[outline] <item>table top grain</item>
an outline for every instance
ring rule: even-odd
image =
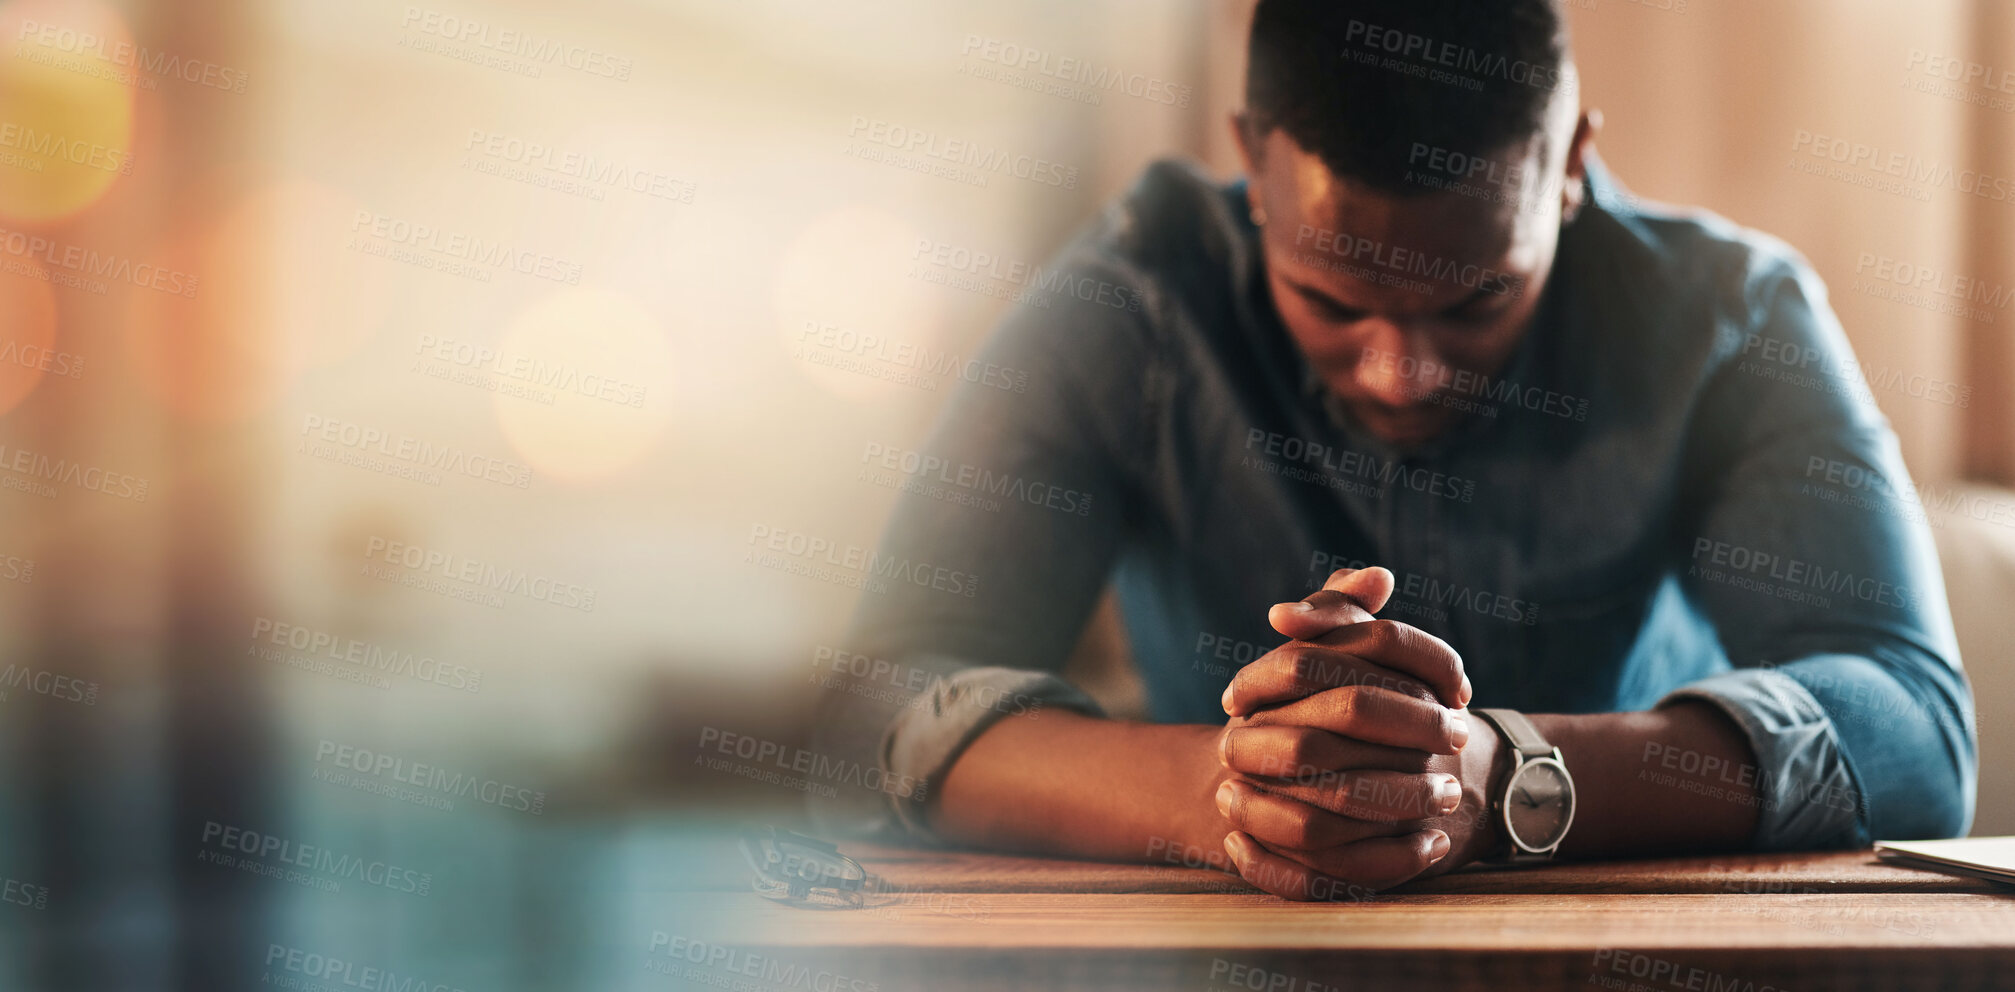
[[[815,986],[843,989],[1137,988],[1303,992],[1367,988],[1510,989],[1576,987],[1639,989],[2015,988],[2015,886],[1891,865],[1869,851],[1712,856],[1461,872],[1412,884],[1354,903],[1296,903],[1266,895],[1219,871],[1181,866],[1112,864],[982,853],[842,845],[883,883],[858,909],[810,909],[771,902],[726,884],[672,924],[689,982],[768,989],[810,975]]]

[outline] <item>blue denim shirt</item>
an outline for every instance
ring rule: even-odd
[[[1538,712],[1627,711],[1698,698],[1719,707],[1747,733],[1757,764],[1730,770],[1655,745],[1642,756],[1644,776],[1711,797],[1741,783],[1758,792],[1757,849],[1815,848],[1964,833],[1972,817],[1977,759],[1973,717],[1933,545],[1890,428],[1868,394],[1819,279],[1785,244],[1710,215],[1643,210],[1597,167],[1588,208],[1563,228],[1556,266],[1530,331],[1499,375],[1459,381],[1443,400],[1469,412],[1461,426],[1426,447],[1399,451],[1362,432],[1326,392],[1279,322],[1240,185],[1219,185],[1184,163],[1159,162],[1042,271],[1006,274],[1022,291],[982,359],[1006,372],[961,387],[921,451],[873,453],[865,466],[902,486],[879,559],[965,574],[974,586],[903,581],[865,593],[850,646],[889,691],[836,691],[823,701],[814,743],[824,754],[861,760],[904,788],[863,789],[815,806],[827,827],[931,839],[921,808],[963,748],[1002,715],[1060,707],[1098,713],[1090,698],[1057,677],[1104,586],[1113,582],[1153,720],[1222,723],[1219,697],[1236,668],[1282,642],[1265,621],[1270,604],[1303,597],[1339,566],[1386,565],[1399,589],[1383,614],[1438,634],[1462,655],[1479,704]]]

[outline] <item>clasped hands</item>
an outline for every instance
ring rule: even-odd
[[[1214,798],[1228,828],[1224,849],[1240,876],[1259,888],[1288,899],[1354,900],[1417,877],[1444,872],[1488,854],[1496,842],[1485,791],[1496,757],[1497,733],[1465,712],[1472,690],[1458,654],[1439,638],[1406,624],[1373,617],[1393,592],[1393,574],[1382,568],[1337,571],[1321,590],[1298,602],[1273,606],[1269,622],[1291,641],[1245,666],[1226,689],[1222,702],[1231,719],[1218,738],[1219,759],[1226,771]]]

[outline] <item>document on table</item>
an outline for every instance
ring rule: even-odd
[[[1907,866],[1975,876],[2009,884],[2015,884],[2015,837],[2002,836],[1923,841],[1879,841],[1874,845],[1878,855],[1883,859]]]

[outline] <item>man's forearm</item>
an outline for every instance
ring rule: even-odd
[[[987,848],[1136,862],[1169,854],[1193,864],[1199,857],[1223,864],[1222,840],[1228,829],[1214,809],[1213,795],[1226,774],[1213,755],[1220,727],[1205,725],[1159,725],[1110,720],[1054,710],[1003,718],[975,739],[956,761],[926,811],[931,827],[946,840]]]
[[[1548,740],[1560,749],[1576,784],[1576,808],[1573,824],[1560,850],[1564,858],[1603,858],[1740,849],[1749,845],[1758,821],[1757,767],[1747,740],[1733,722],[1708,703],[1688,702],[1649,712],[1594,714],[1531,714],[1530,719]]]
[[[971,743],[946,776],[926,812],[933,830],[949,841],[985,848],[1135,862],[1171,855],[1193,864],[1200,857],[1220,864],[1227,825],[1215,811],[1212,797],[1226,774],[1214,755],[1219,726],[1134,724],[1050,710],[1002,719]],[[1742,732],[1710,704],[1684,703],[1655,711],[1600,714],[1529,714],[1541,733],[1561,750],[1578,788],[1575,821],[1561,850],[1563,857],[1589,859],[1741,849],[1751,841],[1758,818],[1755,762]],[[1489,816],[1486,806],[1467,798],[1457,816]]]

